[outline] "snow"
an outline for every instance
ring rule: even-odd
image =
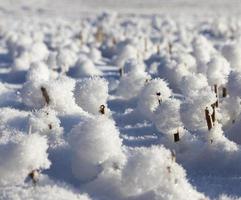
[[[77,82],[75,88],[74,92],[75,100],[77,104],[78,105],[86,111],[93,114],[98,114],[100,109],[100,106],[103,105],[107,108],[108,90],[108,83],[105,79],[97,77],[93,77],[93,78],[84,79],[79,82]]]
[[[18,0],[5,1],[0,0],[0,191],[0,199],[7,200],[43,199],[104,200],[208,200],[228,200],[241,199],[240,182],[241,169],[240,165],[241,139],[240,131],[241,125],[241,49],[240,45],[241,31],[240,14],[241,8],[239,0],[200,1],[196,0],[130,0],[88,0],[32,0],[28,1]]]
[[[20,133],[16,133],[15,135],[8,137],[3,135],[1,138],[0,150],[1,158],[1,168],[0,166],[1,180],[0,185],[4,186],[5,185],[19,184],[23,183],[25,179],[32,170],[39,169],[46,169],[50,167],[50,162],[48,159],[47,149],[48,147],[47,143],[46,138],[42,137],[37,134],[27,135]]]
[[[111,162],[116,165],[120,165],[125,157],[121,150],[122,142],[119,136],[119,132],[115,126],[114,121],[105,116],[98,116],[94,118],[87,119],[76,126],[71,130],[69,137],[69,142],[71,146],[73,152],[72,165],[72,171],[75,177],[83,181],[89,181],[96,178],[103,168],[107,162]]]

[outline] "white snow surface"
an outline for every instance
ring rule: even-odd
[[[51,200],[55,199],[66,200],[236,200],[241,199],[241,133],[241,23],[240,19],[241,7],[239,0],[106,0],[0,0],[0,187],[0,200]]]

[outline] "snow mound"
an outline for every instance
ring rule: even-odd
[[[136,71],[132,71],[128,73],[123,75],[120,80],[120,82],[116,92],[117,95],[122,97],[126,99],[130,99],[136,97],[144,86],[146,82],[146,81],[150,79],[150,77],[146,72]]]
[[[191,199],[195,200],[204,199],[204,195],[196,191],[187,180],[185,170],[173,160],[171,152],[163,147],[152,146],[148,148],[137,148],[132,150],[130,155],[124,168],[122,173],[123,193],[130,198],[131,197],[135,197],[132,199],[143,199],[140,197],[145,195],[145,199],[155,200],[153,199],[166,200],[177,199],[182,200]]]
[[[138,104],[138,109],[142,114],[148,118],[152,118],[153,113],[160,104],[166,100],[172,95],[172,91],[171,90],[168,86],[168,83],[162,79],[156,78],[158,79],[154,79],[146,83],[146,84],[141,91],[139,95]]]
[[[78,60],[74,68],[74,72],[73,76],[80,78],[78,77],[93,76],[101,76],[102,74],[102,73],[95,65],[92,61],[93,60],[87,59],[83,59],[85,60],[79,59],[81,60]]]
[[[108,83],[105,79],[97,77],[93,77],[93,78],[84,79],[76,83],[74,94],[75,100],[77,104],[78,105],[86,111],[93,114],[98,114],[100,109],[100,106],[103,105],[107,108],[108,88]]]
[[[103,165],[107,162],[111,162],[116,164],[117,166],[122,163],[125,156],[122,152],[122,141],[119,137],[119,132],[115,125],[114,121],[110,119],[105,116],[98,116],[94,118],[89,118],[79,124],[72,129],[69,135],[69,141],[71,148],[73,152],[72,163],[72,171],[75,177],[82,181],[89,181],[96,178],[102,170]]]
[[[9,186],[4,188],[0,190],[0,198],[3,200],[22,200],[26,199],[39,200],[52,200],[56,199],[61,200],[65,200],[69,199],[74,200],[92,200],[85,194],[77,194],[66,188],[55,185],[48,185],[40,186],[38,185],[37,187],[17,186]]]
[[[25,179],[33,170],[40,169],[38,170],[44,169],[48,169],[50,165],[50,161],[48,160],[48,156],[47,151],[48,147],[46,138],[41,136],[37,134],[25,135],[18,133],[11,136],[9,134],[4,137],[1,137],[0,144],[0,153],[1,157],[0,166],[0,177],[1,175],[0,185],[9,185],[23,183]]]

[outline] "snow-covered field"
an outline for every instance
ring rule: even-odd
[[[0,200],[187,200],[234,200],[241,199],[241,25],[239,14],[241,6],[238,0],[207,1],[187,0],[114,0],[87,0],[35,0],[28,1],[18,0],[0,1],[0,187]]]

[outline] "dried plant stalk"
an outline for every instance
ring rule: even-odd
[[[228,88],[224,87],[222,89],[222,95],[224,98],[227,97],[227,89]]]
[[[48,106],[50,102],[50,98],[47,91],[45,87],[41,87],[42,95],[43,96],[45,101]]]
[[[211,116],[210,116],[208,108],[206,108],[205,111],[205,115],[208,128],[208,130],[212,130],[211,129],[213,126]]]
[[[176,160],[176,154],[175,150],[171,150],[171,159],[174,163]]]
[[[157,53],[159,56],[160,52],[160,45],[158,43],[157,48]]]
[[[156,92],[157,97],[159,105],[160,105],[162,101],[161,98],[161,93],[160,92]]]
[[[105,113],[105,106],[103,105],[101,105],[99,111],[100,113],[104,115]]]
[[[120,68],[119,69],[119,73],[120,77],[122,77],[124,73],[124,71],[122,67]]]
[[[216,120],[216,105],[214,104],[212,104],[213,112],[211,116],[213,124],[213,126]]]
[[[219,100],[218,91],[218,87],[215,83],[214,87],[214,91],[216,95],[217,99],[217,101],[215,103],[216,107],[220,106],[219,105]]]
[[[117,43],[116,38],[114,37],[112,37],[112,44],[114,47]]]
[[[101,27],[98,27],[97,31],[95,35],[95,38],[98,43],[102,43],[104,39],[104,35],[103,31]]]
[[[52,124],[48,124],[49,129],[51,130],[52,128]]]
[[[174,135],[174,142],[176,142],[180,141],[179,130],[177,130],[177,131]]]
[[[37,169],[33,170],[29,173],[28,177],[29,175],[29,177],[32,181],[34,185],[36,185],[38,180],[39,174],[39,170]]]

